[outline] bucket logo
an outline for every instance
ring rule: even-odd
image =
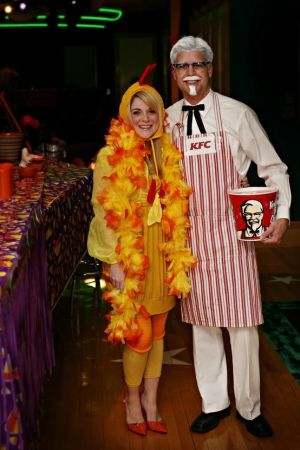
[[[250,239],[260,237],[266,229],[266,227],[262,225],[263,218],[264,214],[264,210],[263,206],[261,202],[257,200],[247,200],[241,204],[241,208],[242,216],[246,226],[245,230],[242,230],[241,237],[243,239]]]
[[[229,190],[229,197],[234,219],[237,236],[238,239],[243,240],[259,241],[264,232],[276,218],[276,213],[277,195],[278,189],[275,187],[248,187]]]

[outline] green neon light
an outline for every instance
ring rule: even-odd
[[[87,28],[102,29],[106,28],[105,25],[95,24],[82,24],[78,23],[77,25],[76,23],[76,28]]]
[[[103,20],[111,21],[115,21],[119,20],[122,16],[123,15],[123,11],[118,9],[108,8],[100,8],[97,10],[101,13],[107,13],[116,14],[116,17],[112,18],[103,18]]]
[[[0,28],[39,28],[44,28],[48,27],[48,24],[46,23],[10,23],[8,24],[0,23]]]
[[[80,16],[81,21],[82,20],[95,21],[107,21],[111,22],[117,20],[112,18],[107,17],[103,17],[99,16],[100,17],[94,16]]]
[[[123,16],[123,11],[121,10],[110,8],[99,8],[98,11],[102,13],[114,14],[116,17],[96,16],[80,16],[80,21],[100,21],[113,22],[118,20]],[[26,22],[18,23],[13,23],[10,16],[5,16],[5,20],[10,23],[0,23],[0,28],[48,28],[48,23],[24,23]],[[86,24],[82,23],[77,23],[76,28],[106,29],[106,26],[98,23],[93,24],[89,23]],[[48,19],[48,14],[40,14],[35,17],[37,21],[43,20],[44,21]],[[56,27],[62,28],[66,28],[69,26],[67,23],[63,23],[59,22]],[[56,16],[58,20],[66,20],[66,14],[60,14]]]
[[[80,16],[80,19],[83,20],[87,20],[91,21],[92,20],[99,21],[108,20],[105,18],[94,16]]]
[[[38,20],[46,20],[48,17],[48,15],[43,15],[45,14],[41,15],[42,14],[36,16],[37,21]],[[64,14],[61,14],[57,15],[57,18],[60,20],[62,20],[66,18],[66,15]]]

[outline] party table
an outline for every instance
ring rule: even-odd
[[[49,298],[51,309],[54,308],[62,293],[66,284],[86,249],[86,240],[90,222],[92,215],[91,198],[92,184],[92,171],[85,168],[81,169],[71,165],[53,162],[49,164],[43,191],[42,196],[42,203],[43,207],[48,267],[48,276]]]
[[[92,187],[92,171],[86,168],[80,168],[61,162],[48,161],[44,172],[39,172],[35,178],[16,181],[15,191],[10,199],[0,201],[0,399],[0,450],[19,450],[26,449],[35,436],[38,426],[38,417],[41,405],[41,397],[46,378],[50,376],[55,363],[52,330],[52,317],[51,312],[57,303],[68,281],[86,248],[86,239],[89,225],[92,215],[90,200]]]

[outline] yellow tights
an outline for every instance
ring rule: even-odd
[[[164,313],[162,314],[154,315],[147,319],[143,318],[140,318],[140,325],[144,331],[141,337],[134,347],[132,346],[125,345],[123,352],[123,367],[125,379],[127,386],[134,387],[141,385],[143,378],[155,378],[160,377],[161,373],[163,357],[164,345],[163,339],[165,331],[165,325],[168,313]]]
[[[143,378],[160,378],[163,358],[163,338],[153,341],[151,349],[147,352],[136,352],[126,345],[123,352],[123,366],[126,385],[132,387],[141,385]]]

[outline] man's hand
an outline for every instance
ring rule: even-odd
[[[248,176],[244,176],[240,181],[240,184],[241,188],[249,187],[250,185],[249,181],[247,177]]]
[[[289,226],[289,220],[287,219],[277,219],[276,221],[272,223],[262,235],[260,241],[265,244],[280,244]]]

